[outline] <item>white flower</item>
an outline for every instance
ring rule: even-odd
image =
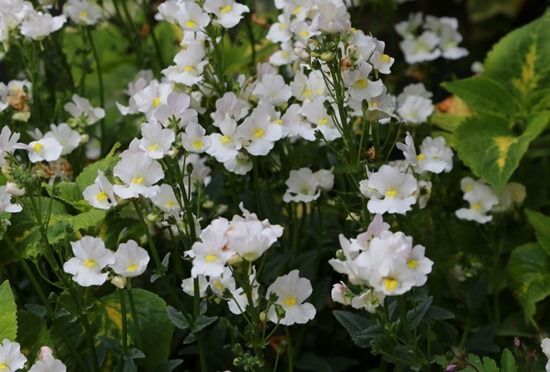
[[[182,128],[191,123],[197,123],[197,111],[190,108],[191,101],[191,97],[184,93],[171,92],[167,97],[167,103],[159,105],[155,112],[154,116],[164,127],[168,127],[171,121],[176,122],[178,127]]]
[[[131,99],[131,106],[134,105],[137,112],[142,112],[149,118],[153,115],[157,108],[162,104],[166,104],[168,95],[172,92],[172,84],[166,83],[160,83],[156,80],[152,80],[148,85],[134,94]]]
[[[203,30],[210,23],[210,18],[207,13],[203,12],[200,6],[194,2],[190,1],[185,1],[180,4],[180,9],[177,15],[177,20],[181,28],[186,31],[194,31],[192,32]]]
[[[33,141],[29,143],[28,148],[29,154],[28,152],[29,160],[34,163],[45,160],[48,161],[53,161],[57,160],[60,156],[62,152],[63,148],[61,144],[57,140],[53,138],[44,138],[37,141]]]
[[[431,172],[437,174],[443,172],[447,173],[451,171],[453,166],[453,152],[446,144],[444,137],[438,137],[434,138],[430,137],[426,137],[423,141],[420,147],[420,154],[417,155],[417,169],[421,172]]]
[[[294,77],[294,79],[290,85],[291,90],[294,97],[300,101],[313,100],[319,97],[324,97],[326,88],[321,71],[315,70],[309,73],[308,77],[301,71],[303,70],[298,70]]]
[[[105,248],[104,242],[100,238],[88,236],[84,236],[83,238],[75,242],[71,242],[72,251],[75,257],[68,260],[63,266],[64,271],[73,276],[73,280],[81,286],[85,287],[95,285],[101,285],[108,279],[108,273],[101,273],[105,267],[114,263],[114,256],[112,252]]]
[[[292,202],[310,202],[316,200],[320,195],[321,190],[329,190],[333,187],[334,177],[330,170],[320,170],[314,173],[310,168],[302,168],[298,170],[291,170],[289,177],[286,182],[288,188],[283,197],[283,201],[287,203]]]
[[[209,277],[208,282],[209,282],[209,286],[213,293],[218,297],[225,298],[224,293],[227,290],[231,291],[231,292],[236,290],[236,283],[231,270],[229,267],[225,267],[224,271],[221,276],[215,277]]]
[[[373,39],[375,45],[375,49],[369,59],[370,64],[380,73],[385,74],[390,74],[391,72],[390,68],[394,64],[395,59],[384,53],[385,43],[374,38]]]
[[[439,37],[434,33],[429,31],[425,31],[418,37],[409,34],[400,44],[400,47],[405,56],[406,63],[413,64],[420,62],[429,61],[434,60],[441,56],[441,52],[437,47],[440,41]]]
[[[158,193],[151,198],[151,200],[155,206],[156,206],[166,213],[174,216],[178,216],[181,210],[180,206],[177,200],[171,185],[166,184],[160,185]]]
[[[104,118],[105,117],[105,113],[104,109],[99,107],[95,108],[93,107],[88,99],[81,97],[76,94],[73,94],[72,101],[65,104],[64,108],[73,118],[83,120],[87,125],[91,125]]]
[[[342,2],[337,2],[330,0],[317,0],[318,17],[317,21],[319,24],[319,29],[327,33],[333,33],[349,31],[351,27],[350,15],[344,3]]]
[[[4,126],[0,133],[0,166],[2,166],[4,162],[5,157],[7,153],[13,153],[17,149],[25,149],[26,145],[18,142],[19,138],[20,138],[20,134],[15,132],[12,133],[8,126]]]
[[[545,369],[548,372],[550,372],[550,338],[544,338],[541,343],[541,347],[543,352],[548,359],[549,359],[546,364]]]
[[[271,293],[277,296],[276,304],[280,305],[285,311],[284,317],[279,319],[275,306],[271,306],[268,311],[268,318],[271,322],[284,325],[300,324],[304,324],[311,320],[315,317],[316,311],[313,305],[304,301],[311,295],[312,291],[311,283],[308,279],[299,277],[299,270],[294,270],[283,276],[278,277],[267,289],[266,298],[270,299]]]
[[[182,144],[183,148],[190,152],[199,153],[205,152],[208,148],[210,144],[210,137],[206,135],[206,131],[200,124],[196,123],[190,123],[186,128],[184,133],[182,135]]]
[[[181,285],[183,292],[190,296],[195,296],[194,286],[194,282],[195,278],[191,277],[189,278],[183,279]],[[202,298],[206,296],[206,292],[208,288],[209,284],[207,280],[204,275],[198,275],[196,279],[198,280],[199,288],[199,297]]]
[[[334,302],[339,303],[345,305],[350,305],[352,301],[352,299],[354,295],[348,287],[342,282],[333,285],[331,292],[331,297]]]
[[[494,212],[503,212],[511,210],[515,206],[520,206],[525,199],[526,195],[526,190],[525,186],[519,183],[514,182],[510,182],[504,186],[498,196],[499,200],[498,205],[492,208]]]
[[[259,156],[263,156],[268,154],[274,146],[276,141],[282,138],[282,130],[281,126],[271,122],[270,117],[264,108],[260,105],[244,120],[243,124],[238,127],[236,134],[243,144],[243,147],[252,155]]]
[[[348,91],[351,97],[356,100],[370,99],[378,96],[383,93],[383,84],[380,79],[375,81],[369,80],[369,75],[372,70],[372,66],[366,62],[362,62],[355,70],[346,71],[344,74],[344,81],[348,87]]]
[[[316,100],[303,103],[301,114],[305,116],[307,120],[315,126],[315,130],[321,132],[324,137],[327,141],[332,141],[341,137],[341,135],[331,116],[328,115],[323,103],[323,98],[317,98]]]
[[[235,121],[238,121],[248,115],[249,109],[249,103],[238,97],[232,92],[226,92],[222,97],[217,100],[215,104],[216,108],[216,111],[210,115],[214,122],[213,124],[219,128],[221,122],[227,120],[227,116]]]
[[[288,137],[294,140],[300,138],[304,139],[308,141],[315,141],[315,131],[310,122],[307,121],[301,114],[302,109],[299,105],[295,103],[288,107],[284,114],[281,118],[282,124],[283,136]]]
[[[21,33],[22,35],[35,40],[40,40],[52,33],[60,29],[66,21],[66,17],[62,15],[53,17],[48,13],[39,12],[30,12],[21,25]]]
[[[83,192],[83,196],[86,201],[91,205],[96,208],[101,209],[109,209],[116,204],[116,199],[115,195],[113,191],[113,186],[105,176],[101,170],[98,170],[97,176],[94,182],[94,184],[87,186]]]
[[[482,224],[486,223],[492,220],[492,216],[487,214],[498,204],[499,200],[498,197],[492,188],[480,181],[475,181],[468,177],[461,180],[461,187],[464,192],[464,198],[469,204],[469,208],[462,208],[456,211],[455,214],[458,218],[471,221],[475,221]]]
[[[278,74],[264,74],[256,84],[252,94],[259,98],[266,100],[275,106],[278,106],[288,102],[292,94],[290,87],[285,82],[282,76]]]
[[[225,264],[230,257],[234,254],[227,246],[227,239],[226,232],[229,227],[229,222],[223,218],[219,218],[211,222],[211,224],[200,233],[200,240],[194,243],[190,250],[185,253],[193,259],[193,265],[191,273],[192,277],[197,277],[198,275],[219,276],[223,273]]]
[[[243,313],[249,305],[248,297],[246,293],[243,288],[237,288],[237,289],[230,291],[230,298],[228,301],[228,307],[231,312],[236,315],[239,315]],[[257,306],[257,301],[259,297],[258,288],[259,286],[257,281],[255,281],[255,273],[249,276],[249,280],[251,287],[252,292],[251,294],[253,306]]]
[[[274,43],[279,43],[286,42],[290,40],[292,36],[291,32],[289,31],[290,19],[287,14],[280,14],[277,19],[279,21],[273,24],[272,24],[266,36],[266,39]]]
[[[187,46],[187,48],[179,52],[174,58],[175,65],[167,68],[161,72],[166,76],[168,80],[190,86],[202,81],[202,76],[204,68],[209,62],[205,59],[205,52],[204,47],[200,44],[195,43]]]
[[[29,372],[66,372],[67,368],[61,361],[53,357],[51,348],[44,346],[40,350],[39,359],[29,370]]]
[[[136,277],[144,273],[150,260],[149,255],[146,250],[141,247],[133,240],[130,240],[125,243],[120,244],[117,250],[114,254],[114,263],[110,265],[116,274],[128,278]]]
[[[401,102],[398,97],[398,104],[397,113],[401,118],[405,122],[409,124],[421,124],[427,121],[428,117],[433,113],[434,109],[431,99],[418,95],[407,95]]]
[[[7,339],[5,337],[0,345],[0,366],[3,368],[0,370],[6,370],[9,372],[14,372],[23,368],[27,360],[25,356],[21,353],[20,348],[20,344],[16,342],[11,342]]]
[[[70,126],[65,123],[62,123],[57,126],[53,124],[50,126],[51,130],[45,134],[43,138],[51,138],[56,140],[62,147],[61,155],[65,155],[70,153],[78,147],[80,143],[81,139],[80,133],[70,128]]]
[[[214,133],[210,135],[211,143],[206,152],[220,162],[225,162],[230,160],[234,160],[237,156],[242,144],[236,135],[237,127],[237,123],[227,115],[223,121],[217,123],[221,133]]]
[[[361,294],[354,297],[351,301],[351,306],[356,309],[363,309],[370,313],[375,313],[377,307],[383,305],[385,296],[383,292],[376,291],[371,289],[368,289]]]
[[[415,194],[418,188],[418,184],[416,180],[412,175],[400,172],[397,168],[392,167],[388,165],[383,165],[378,171],[370,174],[368,179],[360,182],[360,187],[361,193],[370,199],[367,205],[369,212],[382,214],[387,213],[395,213],[404,214],[410,210],[412,205],[416,202]]]
[[[225,168],[229,171],[236,174],[243,175],[249,172],[253,168],[253,164],[249,156],[245,153],[238,151],[234,157],[227,160],[223,162]]]
[[[214,22],[219,24],[223,27],[228,29],[233,27],[237,25],[243,17],[243,13],[249,12],[249,8],[247,6],[237,3],[233,0],[206,0],[204,4],[204,8],[207,12],[212,13],[218,18]]]
[[[121,179],[125,185],[114,185],[113,189],[116,195],[124,199],[134,198],[140,195],[147,197],[153,197],[158,191],[158,186],[152,186],[157,182],[164,178],[164,173],[160,164],[143,153],[129,153],[121,156],[120,160],[115,166],[113,170],[113,175]]]
[[[139,143],[139,148],[150,157],[153,159],[162,159],[170,150],[175,138],[175,132],[171,129],[164,129],[162,125],[156,122],[149,122],[141,125],[142,138]]]
[[[88,25],[88,26],[96,24],[100,20],[102,16],[101,9],[97,4],[88,0],[68,0],[65,4],[63,8],[63,13],[73,21],[74,23],[79,24]]]

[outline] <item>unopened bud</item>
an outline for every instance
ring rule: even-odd
[[[118,288],[123,289],[125,288],[127,283],[127,278],[125,277],[119,276],[115,276],[111,279],[111,283]]]
[[[89,135],[87,134],[81,134],[80,137],[80,141],[83,145],[84,144],[88,143],[89,139]]]
[[[8,182],[5,187],[5,191],[14,196],[21,196],[25,194],[25,188],[20,188],[17,184],[12,182]]]

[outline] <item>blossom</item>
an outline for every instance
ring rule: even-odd
[[[278,74],[265,74],[257,82],[252,94],[261,99],[265,99],[266,100],[275,106],[281,105],[287,102],[292,95],[291,89],[285,82],[282,76]]]
[[[187,151],[191,152],[200,153],[205,152],[208,148],[210,144],[210,137],[206,135],[206,131],[200,124],[196,123],[190,123],[186,128],[184,133],[182,135],[182,145]]]
[[[161,124],[154,122],[149,122],[141,125],[142,138],[139,143],[138,147],[146,154],[153,159],[162,159],[169,151],[175,139],[175,134],[173,130],[169,129],[164,129]]]
[[[29,370],[29,372],[66,372],[67,368],[62,362],[54,357],[51,349],[47,346],[43,346],[40,350],[39,359]]]
[[[182,280],[181,287],[184,293],[190,296],[195,296],[194,283],[195,280],[198,280],[199,288],[198,294],[200,298],[206,297],[206,292],[209,286],[209,283],[204,275],[199,275],[195,278],[191,277]]]
[[[211,142],[206,152],[220,162],[224,162],[236,159],[238,152],[242,146],[242,143],[236,135],[237,127],[237,123],[228,115],[226,115],[225,119],[217,124],[221,132],[222,133],[214,133],[210,135]]]
[[[65,111],[69,113],[72,117],[78,120],[82,120],[86,125],[91,125],[104,118],[105,116],[105,112],[103,108],[97,107],[92,106],[89,100],[76,94],[73,94],[72,101],[66,103],[64,106]]]
[[[223,27],[228,29],[233,27],[237,25],[243,17],[243,13],[249,12],[249,8],[245,5],[237,3],[233,0],[206,0],[204,4],[204,8],[207,12],[212,13],[218,18],[214,22],[219,24]]]
[[[217,99],[215,104],[216,110],[210,115],[214,122],[214,125],[219,127],[221,123],[229,118],[235,121],[238,121],[243,118],[248,114],[249,110],[249,103],[238,97],[232,92],[226,92],[221,98]]]
[[[252,155],[259,156],[263,156],[268,154],[274,146],[275,142],[282,138],[282,129],[280,125],[271,123],[268,113],[264,110],[262,106],[258,106],[244,121],[243,124],[238,127],[236,134],[243,144],[243,147]]]
[[[20,348],[20,344],[16,342],[11,342],[7,339],[5,337],[0,345],[0,365],[2,368],[2,370],[6,370],[10,372],[19,370],[23,368],[27,360],[25,356],[21,353]]]
[[[158,193],[151,198],[152,203],[159,208],[164,212],[171,215],[176,216],[180,214],[181,208],[171,186],[167,184],[160,185]]]
[[[439,37],[434,33],[430,31],[426,31],[417,37],[410,35],[405,38],[399,45],[405,56],[406,63],[413,64],[420,62],[435,60],[441,56],[441,52],[437,47],[440,41]]]
[[[339,303],[345,305],[350,305],[353,297],[354,295],[352,291],[342,282],[341,282],[334,284],[331,290],[331,297],[334,302]]]
[[[21,33],[22,35],[34,40],[40,40],[52,33],[60,29],[66,21],[66,17],[62,15],[53,17],[49,13],[45,13],[38,11],[31,11],[23,21],[21,25]]]
[[[475,181],[468,177],[461,179],[461,187],[464,192],[463,198],[469,203],[469,208],[462,208],[456,211],[455,214],[458,218],[471,221],[475,221],[482,224],[486,223],[492,220],[492,216],[488,214],[498,203],[499,201],[498,197],[491,187],[480,181]]]
[[[95,178],[94,184],[88,186],[84,189],[83,194],[84,199],[91,205],[96,208],[101,209],[109,209],[116,204],[116,198],[113,190],[113,186],[105,176],[101,170],[98,170],[96,180]]]
[[[323,98],[317,98],[316,100],[305,102],[302,106],[301,114],[305,116],[307,120],[315,126],[315,130],[321,132],[321,133],[327,141],[332,141],[341,137],[341,135],[332,118],[327,112],[324,106]]]
[[[498,212],[503,212],[511,210],[515,206],[520,206],[526,198],[526,190],[525,186],[519,183],[514,182],[510,182],[503,187],[501,191],[498,195],[499,201],[497,205],[493,207],[493,211]]]
[[[191,249],[185,253],[193,259],[193,265],[191,274],[195,279],[198,275],[219,276],[223,274],[224,266],[227,261],[234,253],[228,249],[226,232],[229,226],[229,222],[223,218],[219,218],[211,222],[209,226],[202,231],[199,237],[200,240],[194,243]]]
[[[71,245],[74,257],[65,262],[63,266],[64,271],[73,276],[73,280],[81,286],[85,287],[95,285],[101,285],[108,279],[108,274],[101,272],[105,267],[114,263],[115,259],[113,254],[110,250],[106,249],[103,240],[97,237],[86,236],[75,242],[71,242]]]
[[[188,46],[177,54],[174,58],[175,66],[170,66],[162,71],[168,80],[190,86],[199,82],[202,81],[202,75],[204,68],[208,63],[205,59],[206,54],[204,48],[201,44],[195,43]]]
[[[136,277],[144,273],[150,260],[149,255],[146,250],[141,247],[133,240],[130,240],[125,243],[120,244],[117,250],[114,254],[114,262],[110,265],[116,274],[128,278]]]
[[[434,138],[430,137],[426,137],[423,141],[420,147],[420,154],[417,155],[417,169],[421,172],[426,172],[426,171],[438,174],[438,173],[445,172],[447,173],[451,171],[453,166],[453,152],[446,144],[444,137],[438,137]]]
[[[370,199],[367,205],[369,212],[382,214],[387,213],[395,213],[404,214],[410,210],[412,205],[416,202],[415,194],[418,188],[417,180],[410,174],[403,173],[396,168],[388,165],[384,165],[376,172],[371,173],[367,180],[360,181],[360,189],[362,194]]]
[[[91,1],[87,0],[68,0],[65,4],[63,8],[63,13],[73,21],[74,23],[79,24],[87,25],[89,26],[94,25],[100,20],[102,16],[101,9],[98,5]]]
[[[47,132],[44,136],[45,139],[50,138],[55,139],[62,147],[61,155],[65,155],[70,153],[78,147],[81,141],[80,133],[72,129],[66,123],[62,123],[56,126],[53,123],[50,127],[51,131]]]
[[[313,100],[319,97],[324,97],[326,88],[321,71],[316,70],[312,71],[307,76],[301,71],[303,70],[298,70],[295,75],[293,80],[290,85],[291,90],[294,97],[300,101]]]
[[[156,80],[151,80],[149,84],[133,94],[131,100],[131,105],[134,105],[136,112],[143,112],[148,118],[154,115],[157,108],[162,104],[166,104],[168,95],[172,92],[172,84],[168,83],[161,83]]]
[[[221,275],[216,277],[210,276],[208,280],[209,287],[216,296],[223,298],[225,298],[224,294],[226,290],[232,291],[236,291],[236,283],[231,270],[229,267],[226,267]]]
[[[311,283],[308,279],[299,277],[299,270],[294,270],[283,276],[278,277],[267,289],[266,298],[270,298],[273,293],[278,297],[275,303],[283,308],[285,312],[284,317],[280,318],[274,305],[270,307],[267,315],[269,320],[274,323],[286,325],[299,324],[304,324],[315,317],[316,311],[313,305],[304,301],[311,295],[312,291]]]
[[[385,293],[370,289],[368,289],[356,296],[351,299],[351,306],[356,309],[363,309],[370,313],[374,313],[379,306],[383,305]]]
[[[113,175],[121,179],[125,185],[114,185],[113,190],[116,195],[124,199],[134,198],[140,195],[147,197],[154,196],[158,191],[158,186],[153,185],[164,177],[164,173],[160,164],[143,153],[129,153],[121,156],[120,160],[115,166],[113,170]]]
[[[20,134],[15,132],[12,133],[8,126],[3,126],[0,135],[0,166],[3,165],[6,154],[12,153],[17,149],[25,149],[26,145],[18,142],[19,138],[20,138]]]
[[[370,99],[378,96],[383,93],[383,84],[381,80],[377,80],[373,81],[368,78],[372,70],[372,66],[366,62],[361,62],[356,69],[344,72],[344,81],[348,87],[348,91],[351,97],[356,100]]]
[[[310,168],[302,168],[298,170],[291,170],[289,177],[286,182],[287,190],[283,196],[283,201],[287,203],[294,202],[310,202],[316,200],[320,195],[321,190],[329,190],[333,187],[334,177],[330,170],[320,170],[314,173]]]
[[[177,14],[177,19],[178,23],[183,30],[188,31],[194,31],[192,32],[203,30],[210,23],[210,18],[207,13],[203,12],[200,6],[194,2],[188,1],[180,3],[180,8]]]
[[[547,359],[548,358],[549,359],[546,364],[545,368],[547,372],[550,371],[550,338],[544,338],[541,343],[541,348]]]
[[[48,161],[54,161],[58,159],[63,151],[63,147],[56,139],[52,138],[44,138],[37,141],[30,142],[27,149],[28,151],[29,160],[34,163],[45,160]]]

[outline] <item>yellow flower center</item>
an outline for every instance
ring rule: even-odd
[[[172,201],[169,201],[164,204],[165,208],[169,208],[168,209],[175,207],[173,206],[176,206],[176,202]]]
[[[263,137],[265,134],[265,133],[264,129],[260,128],[258,128],[254,130],[253,136],[258,139]]]
[[[191,72],[195,70],[194,66],[188,65],[187,65],[183,67],[183,71],[187,72]]]
[[[399,194],[398,190],[394,187],[392,187],[385,192],[385,196],[389,198],[394,198],[398,196]]]
[[[144,183],[144,178],[140,176],[136,176],[138,177],[133,177],[131,181],[131,183],[141,185],[145,184]]]
[[[212,254],[208,254],[210,255],[205,256],[205,260],[207,263],[211,263],[216,261],[218,259],[217,255]]]
[[[192,142],[192,147],[196,149],[197,150],[199,150],[203,148],[204,144],[202,140],[196,140]]]
[[[359,89],[365,89],[368,85],[368,80],[364,78],[361,78],[355,82],[355,87]]]
[[[286,297],[283,300],[283,304],[287,307],[292,307],[297,305],[297,298],[294,296],[291,295]]]
[[[383,280],[383,285],[386,291],[392,291],[396,290],[399,284],[399,282],[397,279],[390,277],[385,277]]]
[[[147,147],[148,152],[149,151],[154,151],[158,150],[160,146],[157,144],[152,144]]]
[[[154,108],[156,108],[161,104],[161,100],[158,96],[154,98],[152,103]]]
[[[101,202],[106,200],[108,199],[108,195],[105,192],[101,191],[96,195],[96,199]]]
[[[41,152],[44,146],[40,143],[35,143],[32,147],[35,153],[36,152],[38,153]]]
[[[471,192],[473,189],[473,185],[471,184],[466,184],[464,188],[465,192]]]
[[[306,99],[307,98],[311,97],[313,92],[311,91],[313,90],[309,89],[306,88],[303,93],[303,95]]]
[[[409,269],[416,269],[418,265],[418,264],[417,260],[413,259],[411,259],[407,261],[407,265]]]
[[[7,370],[9,370],[9,368],[7,364],[0,362],[0,371]]]
[[[232,6],[230,5],[225,5],[220,8],[220,13],[222,14],[226,14],[232,11]]]
[[[419,160],[420,161],[425,160],[426,156],[422,153],[418,155],[417,156],[417,160]]]
[[[309,32],[305,30],[300,32],[299,31],[299,36],[304,39],[308,38],[309,36]]]
[[[382,54],[379,58],[379,60],[383,63],[389,63],[391,61],[391,57],[390,56],[386,54]]]
[[[281,119],[277,119],[272,122],[277,125],[281,125],[283,124],[283,120]]]
[[[87,10],[83,10],[79,12],[79,19],[84,19],[88,17],[89,13]]]
[[[297,6],[293,11],[292,13],[293,15],[297,15],[301,12],[302,8],[301,6]]]
[[[225,288],[221,281],[219,280],[215,280],[213,283],[214,287],[221,291],[223,291]]]
[[[318,125],[323,126],[328,124],[328,119],[327,117],[323,117],[325,118],[320,119],[318,123]]]
[[[474,202],[473,204],[472,202],[471,208],[475,210],[481,210],[482,206],[480,202]]]
[[[197,22],[194,20],[187,20],[189,21],[185,22],[185,26],[188,28],[193,29],[197,28],[198,26]]]
[[[125,269],[129,272],[134,272],[140,267],[136,264],[132,264],[130,265]]]
[[[232,142],[232,138],[229,136],[224,135],[220,137],[220,142],[223,144],[227,144]]]
[[[84,266],[89,269],[96,267],[97,267],[97,262],[95,260],[91,259],[85,259],[83,263]]]

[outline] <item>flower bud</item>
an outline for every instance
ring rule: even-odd
[[[16,183],[12,182],[7,182],[5,188],[6,186],[5,191],[14,196],[21,196],[25,194],[25,188],[20,188]]]
[[[127,282],[127,278],[120,276],[115,276],[111,279],[111,283],[118,288],[123,289],[126,287]]]

